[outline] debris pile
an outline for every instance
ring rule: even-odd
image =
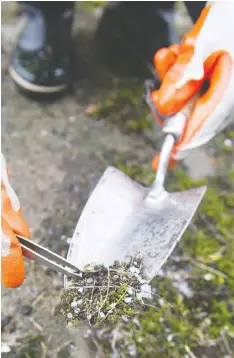
[[[91,327],[97,328],[105,324],[115,323],[121,318],[128,318],[141,312],[146,310],[146,306],[145,300],[151,298],[151,287],[147,283],[143,276],[143,271],[141,268],[141,261],[137,260],[131,260],[128,264],[116,262],[108,268],[101,265],[89,265],[85,267],[83,275],[78,279],[70,279],[69,284],[69,289],[64,292],[61,299],[59,310],[64,316],[70,325],[77,320],[87,321]]]

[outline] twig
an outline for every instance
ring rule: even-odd
[[[62,348],[67,346],[73,342],[70,340],[68,340],[64,342],[58,347],[57,346],[56,353],[58,354]]]
[[[153,292],[152,291],[142,290],[134,288],[135,291],[149,293],[159,298],[162,298],[165,302],[167,304],[173,309],[176,309],[171,305],[173,304],[171,304],[160,295]],[[129,286],[129,287],[133,288],[134,287]],[[143,300],[144,305],[146,305],[144,302]]]
[[[218,276],[222,277],[226,279],[229,277],[228,275],[218,270],[204,264],[199,262],[194,259],[191,259],[191,263],[198,267],[210,272]]]
[[[208,220],[207,219],[205,215],[201,214],[199,214],[200,219],[205,223],[209,231],[213,234],[214,234],[215,239],[220,242],[220,243],[226,245],[227,247],[227,243],[220,234],[220,233],[217,232],[214,227],[212,223]]]
[[[35,321],[33,317],[30,317],[29,320],[34,326],[35,328],[41,332],[43,332],[43,328],[40,324]]]
[[[106,302],[108,297],[110,285],[110,271],[108,267],[108,271],[107,284],[107,291],[106,296],[102,305],[100,309],[101,310]]]
[[[191,358],[197,358],[187,345],[184,346],[184,347],[186,351],[189,355]]]
[[[108,274],[107,281],[108,279],[107,284],[107,292],[103,302],[101,305],[101,307],[95,312],[94,312],[92,316],[98,312],[99,316],[100,314],[101,309],[104,307],[104,306],[106,302],[108,297],[110,285],[109,287],[110,280],[110,276],[109,275],[110,271],[108,267]],[[105,320],[105,317],[104,318]]]
[[[149,304],[146,304],[141,298],[142,305],[154,308],[155,309],[157,309],[157,307],[153,305]]]
[[[231,357],[234,357],[232,350],[229,344],[227,339],[226,338],[225,331],[224,328],[221,332],[221,337],[226,350]]]
[[[108,286],[102,285],[104,286],[99,286],[95,285],[97,286],[89,285],[91,286],[70,286],[69,289],[73,289],[84,288],[90,289],[97,288],[109,288],[107,287],[112,288],[120,288],[121,286],[122,285],[117,286],[119,285],[112,285]]]
[[[42,292],[40,295],[39,294],[33,303],[32,306],[34,308],[39,301],[44,297],[45,293],[46,292]]]
[[[41,358],[46,358],[48,350],[48,346],[43,342],[41,342],[42,351],[42,355]]]
[[[183,256],[180,261],[189,262],[190,262],[196,266],[197,266],[205,270],[212,272],[212,273],[222,277],[226,279],[230,277],[226,274],[218,270],[206,265],[207,264],[202,263],[197,260],[192,258],[189,256]]]
[[[91,307],[92,303],[93,295],[95,285],[95,281],[94,279],[94,284],[92,290],[90,301],[89,310],[87,313],[87,317],[89,317],[89,312],[91,311]],[[90,323],[90,319],[88,319],[89,324],[92,325]]]
[[[115,306],[113,308],[117,306],[120,301],[122,300],[125,295],[125,293],[124,293],[115,304]],[[103,322],[110,313],[112,313],[112,309],[109,311],[108,311],[105,317],[105,318],[104,318],[99,322],[102,323]]]

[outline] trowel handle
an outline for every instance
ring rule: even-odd
[[[200,95],[200,93],[197,93],[191,98],[181,111],[176,114],[172,116],[167,118],[165,124],[163,128],[163,133],[167,134],[163,143],[162,149],[161,150],[159,163],[158,168],[156,175],[155,180],[150,191],[150,195],[157,195],[158,191],[162,189],[163,187],[168,168],[169,159],[174,145],[176,141],[180,138],[183,133],[186,123],[186,122],[192,111],[196,101]]]
[[[179,112],[174,115],[167,118],[166,117],[165,123],[163,127],[163,133],[167,134],[171,134],[176,137],[174,138],[177,140],[180,138],[183,133],[188,117],[190,116],[194,107],[196,101],[199,97],[200,96],[200,92],[194,95],[185,105]]]

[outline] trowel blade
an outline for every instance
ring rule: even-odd
[[[140,258],[143,264],[145,274],[149,281],[154,277],[165,262],[184,232],[191,220],[207,188],[202,187],[182,192],[168,193],[164,190],[154,201],[146,199],[149,189],[136,182],[119,170],[113,167],[108,167],[88,200],[79,220],[69,249],[68,260],[82,270],[85,265],[93,263],[109,266],[116,260],[121,262],[126,261],[131,257]]]

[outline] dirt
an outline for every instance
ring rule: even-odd
[[[104,120],[95,120],[86,115],[86,106],[94,100],[106,86],[105,80],[98,82],[93,70],[87,79],[79,77],[79,70],[73,92],[54,102],[43,102],[30,99],[18,92],[7,72],[10,53],[16,33],[17,22],[10,2],[2,2],[2,151],[6,158],[12,184],[20,199],[25,217],[30,227],[31,238],[65,257],[72,234],[84,205],[91,191],[108,164],[112,164],[113,154],[123,151],[136,154],[140,162],[150,163],[157,147],[147,146],[144,136],[124,134],[115,124]],[[84,325],[66,327],[64,319],[56,314],[56,309],[63,286],[63,276],[30,262],[26,262],[26,279],[22,286],[13,290],[2,287],[2,349],[3,357],[45,357],[62,357],[90,358],[95,357],[95,350],[87,344],[84,335],[87,329]],[[74,31],[78,39],[81,33],[84,41],[80,41],[76,51],[80,53],[87,51],[84,39],[89,36],[97,21],[97,13],[78,12]],[[207,170],[207,154],[204,149],[199,152],[203,154],[205,175]],[[92,69],[92,62],[88,62],[87,67]],[[76,62],[82,64],[82,58]],[[192,161],[188,161],[190,168]]]

